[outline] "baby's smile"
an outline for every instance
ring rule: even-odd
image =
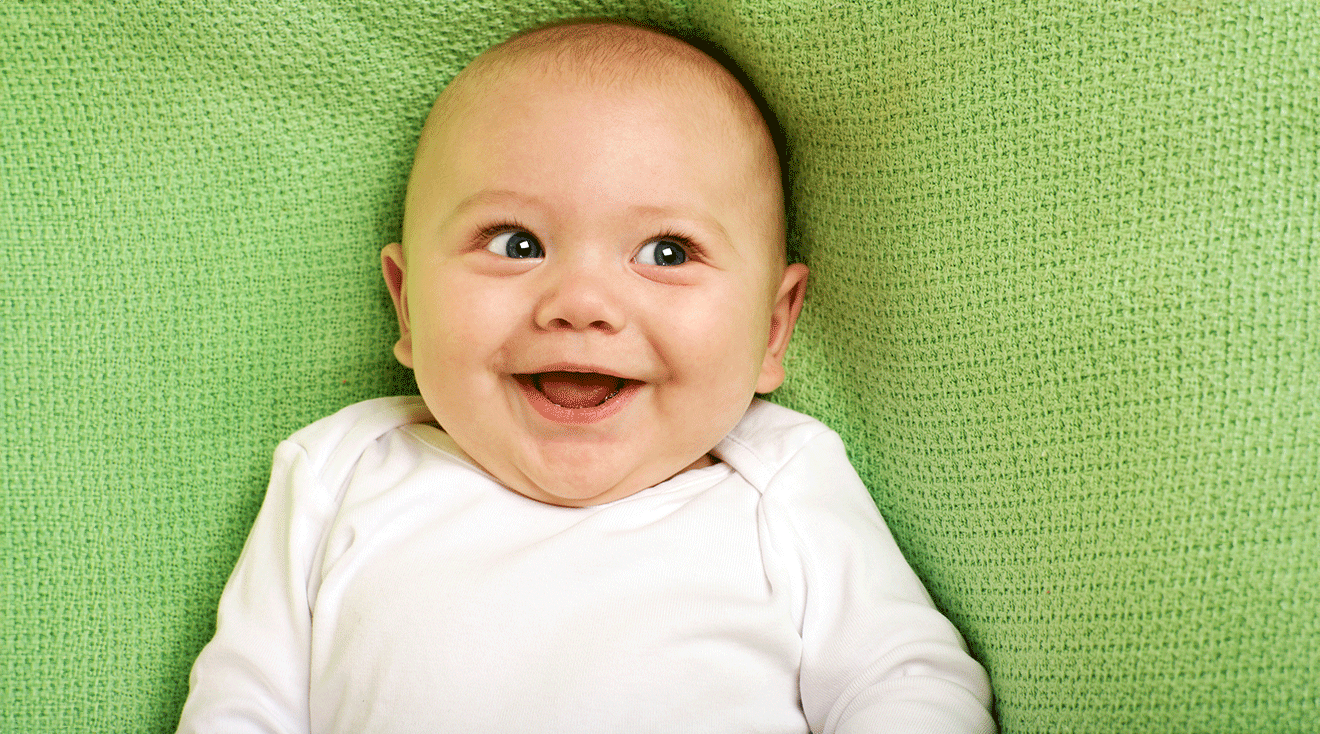
[[[614,415],[627,404],[645,382],[593,371],[555,370],[542,372],[513,375],[524,396],[542,417],[557,423],[583,425],[600,421]]]
[[[578,409],[598,406],[619,394],[626,382],[623,378],[592,372],[555,371],[530,375],[532,383],[549,401],[563,408]]]

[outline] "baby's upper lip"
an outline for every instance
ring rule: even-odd
[[[532,369],[524,371],[520,370],[512,374],[522,377],[545,373],[562,372],[592,374],[597,374],[624,380],[642,382],[643,380],[631,376],[624,371],[593,364],[572,362],[554,362],[536,366]]]

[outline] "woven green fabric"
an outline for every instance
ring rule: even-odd
[[[1320,10],[1305,0],[1238,7],[1207,1],[1081,5],[1052,3],[495,0],[480,3],[207,1],[70,4],[10,0],[0,7],[0,301],[3,305],[3,534],[0,541],[0,730],[9,731],[171,731],[193,657],[211,634],[216,601],[261,499],[274,443],[297,428],[351,401],[413,389],[389,353],[395,325],[376,267],[379,247],[397,237],[410,150],[431,98],[474,53],[515,29],[570,15],[624,14],[709,36],[742,62],[781,116],[793,147],[798,242],[814,278],[779,400],[836,426],[914,566],[993,675],[1004,732],[1320,732],[1320,39]]]

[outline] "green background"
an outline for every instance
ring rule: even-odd
[[[796,239],[814,280],[777,400],[836,426],[910,560],[992,675],[1004,732],[1314,732],[1320,729],[1320,7],[1311,2],[1009,3],[945,2],[586,2],[582,1],[74,3],[4,0],[0,5],[0,260],[3,526],[0,537],[0,729],[7,731],[172,731],[193,657],[211,634],[216,601],[263,495],[271,452],[280,438],[352,401],[415,389],[389,352],[396,326],[378,272],[378,249],[397,237],[410,152],[431,99],[474,54],[516,29],[575,15],[627,15],[712,39],[742,63],[782,119],[794,154]]]

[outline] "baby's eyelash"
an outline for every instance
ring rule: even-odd
[[[506,220],[484,227],[474,234],[470,243],[473,248],[484,248],[495,236],[508,232],[526,232],[533,234],[531,230],[514,220]]]

